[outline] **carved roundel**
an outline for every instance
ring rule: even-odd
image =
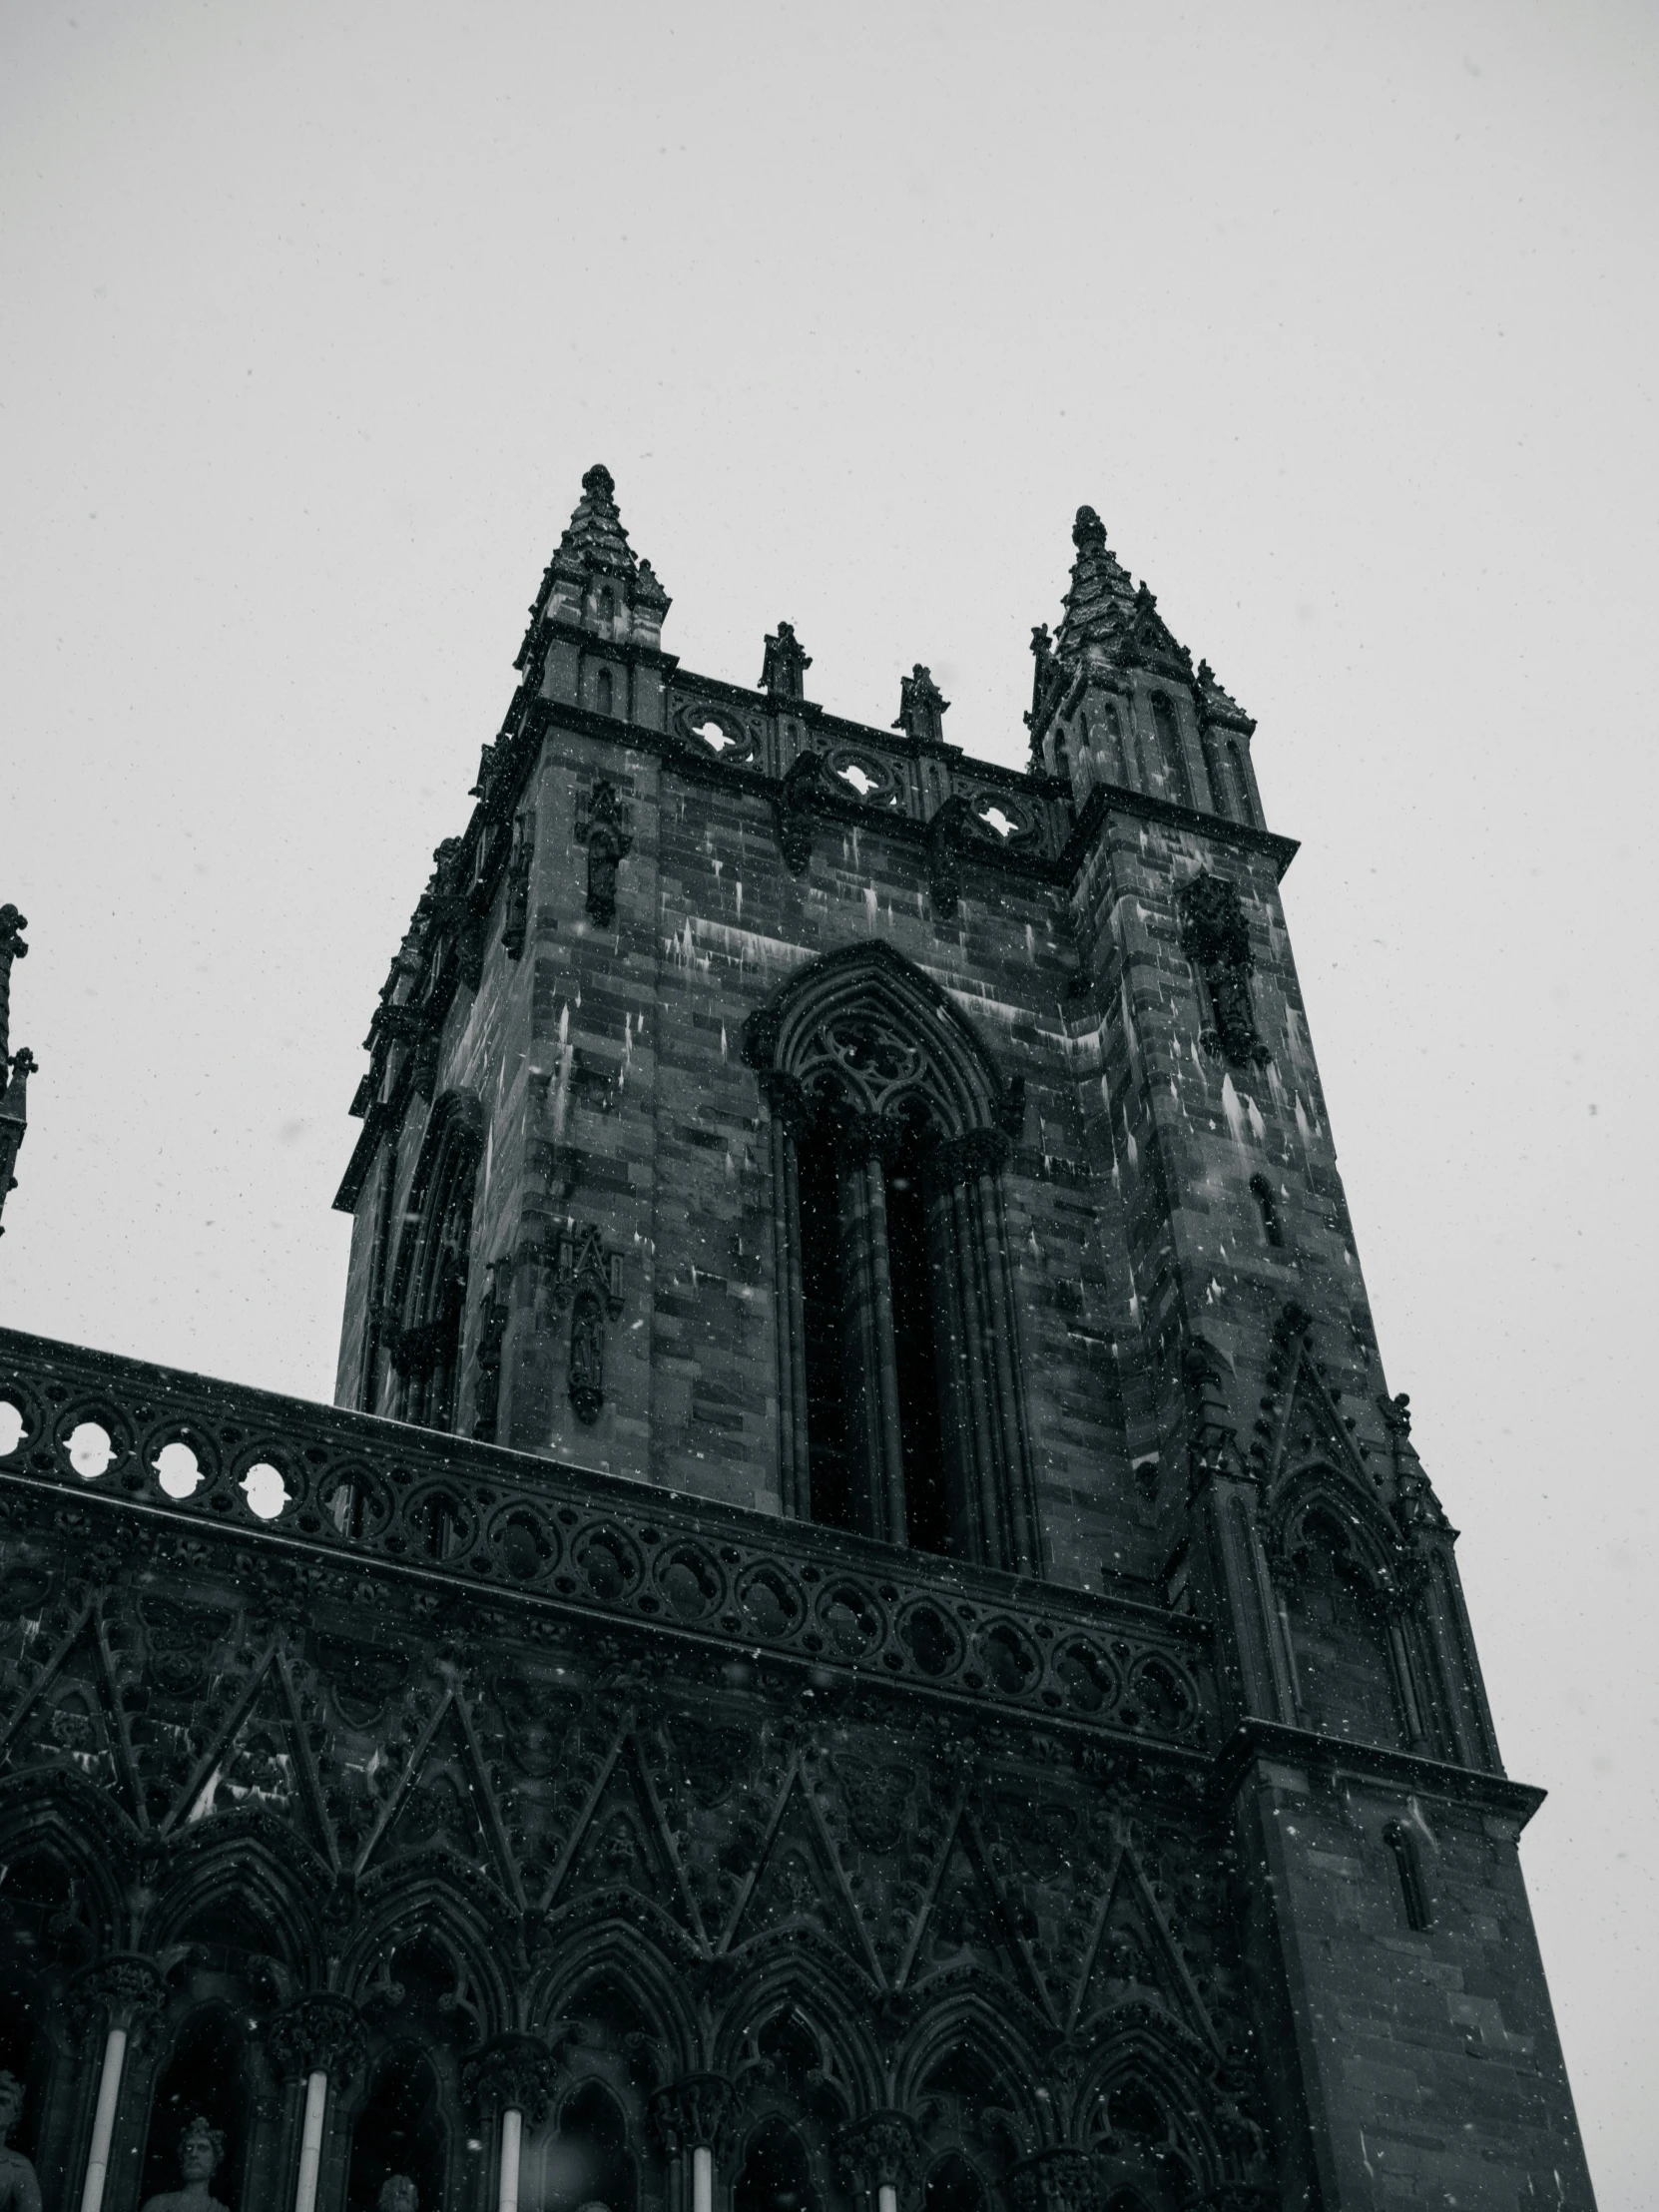
[[[879,807],[894,807],[900,804],[901,792],[897,778],[891,767],[876,755],[861,748],[839,747],[830,751],[827,762],[828,770],[857,798],[867,804]]]
[[[757,737],[736,715],[724,709],[696,703],[681,708],[677,718],[682,734],[695,745],[728,764],[747,761],[755,754]]]
[[[991,843],[1011,847],[1024,843],[1036,834],[1036,823],[1028,808],[1009,793],[994,788],[971,793],[967,798],[968,814],[977,830]]]

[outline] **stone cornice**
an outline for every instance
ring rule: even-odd
[[[1233,1799],[1264,1762],[1327,1779],[1342,1775],[1460,1804],[1525,1825],[1543,1802],[1547,1792],[1495,1772],[1464,1767],[1389,1748],[1372,1746],[1260,1719],[1247,1719],[1220,1749],[1214,1769],[1218,1803]]]

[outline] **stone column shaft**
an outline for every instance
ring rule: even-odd
[[[102,2064],[91,2147],[81,2201],[81,2212],[101,2212],[127,2043],[127,2029],[117,2024],[109,2029]]]

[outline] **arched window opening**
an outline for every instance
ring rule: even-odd
[[[924,2191],[923,2212],[987,2212],[987,2192],[983,2181],[970,2163],[958,2153],[951,2152],[937,2162],[927,2173]]]
[[[55,1963],[78,1963],[90,1953],[93,1941],[71,1872],[51,1850],[35,1849],[0,1867],[0,1953],[19,1971],[44,1968]]]
[[[1250,1178],[1250,1188],[1257,1202],[1267,1243],[1274,1248],[1282,1247],[1285,1241],[1275,1194],[1267,1177],[1258,1172]]]
[[[567,2095],[554,2123],[534,2135],[525,2146],[520,2169],[519,2212],[634,2212],[639,2198],[635,2164],[628,2151],[625,2122],[617,2102],[601,2083],[591,2080],[578,2085]]]
[[[1349,1535],[1331,1512],[1312,1511],[1300,1530],[1283,1599],[1294,1659],[1296,1693],[1308,1726],[1349,1739],[1391,1748],[1407,1748],[1407,1739],[1388,1628],[1379,1597],[1355,1556]]]
[[[399,1382],[392,1410],[397,1418],[450,1432],[455,1427],[471,1255],[474,1200],[482,1146],[478,1115],[469,1102],[453,1096],[435,1107],[410,1201],[414,1217],[398,1253],[396,1307],[400,1319],[391,1336],[392,1363]]]
[[[805,1132],[799,1150],[800,1273],[802,1282],[810,1517],[821,1524],[852,1531],[857,1526],[848,1443],[847,1370],[843,1352],[844,1327],[840,1257],[840,1180],[833,1141],[827,1129]]]
[[[924,1162],[920,1139],[913,1134],[909,1145],[888,1164],[885,1180],[886,1220],[907,1541],[913,1548],[938,1554],[961,1553],[968,1548],[966,1528],[952,1527],[944,1454],[941,1395],[934,1322],[938,1293],[923,1190]]]
[[[1229,740],[1227,750],[1233,773],[1241,819],[1246,826],[1260,828],[1252,797],[1250,783],[1239,744],[1236,740]]]
[[[806,969],[746,1028],[745,1051],[772,1105],[785,1510],[890,1542],[1029,1572],[1036,1564],[1035,1518],[999,1175],[1021,1105],[952,1004],[887,947],[858,947]]]
[[[1427,1931],[1432,1923],[1431,1903],[1417,1837],[1400,1822],[1389,1822],[1383,1830],[1383,1838],[1393,1859],[1408,1927],[1415,1932]]]
[[[429,2062],[412,2042],[396,2046],[377,2064],[355,2121],[352,2137],[347,2196],[348,2212],[376,2212],[382,2189],[389,2179],[400,2175],[413,2182],[421,2212],[435,2212],[447,2203],[447,2147],[437,2079]]]
[[[1090,2143],[1096,2155],[1105,2206],[1112,2212],[1175,2212],[1191,2203],[1202,2179],[1192,2140],[1185,2140],[1165,2101],[1148,2082],[1133,2074],[1116,2082],[1097,2099],[1089,2126]],[[1189,2131],[1194,2117],[1189,2103],[1178,2105]]]
[[[1216,814],[1226,816],[1230,814],[1227,791],[1220,760],[1209,723],[1201,711],[1198,721],[1198,732],[1210,807]]]
[[[615,619],[616,609],[616,597],[613,587],[607,584],[600,587],[598,595],[598,609],[599,617],[603,622],[610,623]]]
[[[597,712],[603,716],[611,716],[614,711],[614,688],[612,672],[602,667],[597,673],[595,694]]]
[[[962,2041],[943,2052],[930,2068],[922,2088],[935,2117],[930,2130],[935,2141],[953,2138],[965,2149],[940,2163],[941,2189],[965,2198],[971,2183],[977,2184],[978,2174],[970,2156],[986,2171],[1000,2174],[1025,2154],[1017,2111],[1020,2100],[1012,2086],[979,2050]],[[923,2212],[947,2212],[945,2205],[935,2205],[931,2178]],[[959,2212],[971,2212],[970,2203],[962,2202]]]
[[[191,2014],[182,2028],[153,2099],[138,2201],[146,2205],[153,2196],[177,2192],[186,2182],[185,2164],[210,2130],[215,2154],[208,2179],[210,2195],[236,2208],[244,2197],[249,2125],[246,2041],[240,2022],[224,2005],[214,2005]]]
[[[1171,792],[1176,801],[1190,809],[1195,803],[1175,710],[1170,699],[1162,693],[1152,695],[1152,711],[1165,769],[1171,781]]]
[[[734,2212],[817,2212],[808,2153],[798,2134],[783,2119],[768,2119],[750,2140],[745,2161],[734,2190]]]

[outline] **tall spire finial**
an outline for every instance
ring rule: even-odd
[[[603,463],[594,463],[584,472],[579,500],[544,575],[517,665],[524,667],[543,620],[575,626],[615,641],[624,640],[654,648],[659,645],[663,619],[672,603],[648,561],[639,558],[631,547],[616,504],[614,475]]]

